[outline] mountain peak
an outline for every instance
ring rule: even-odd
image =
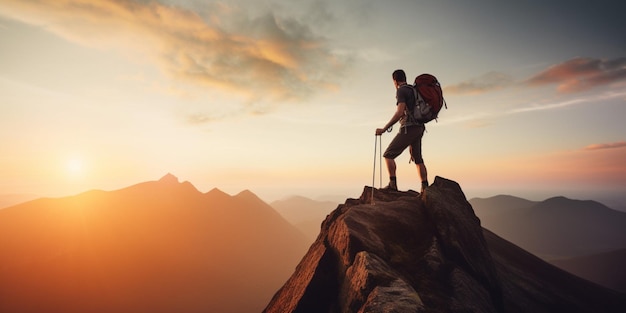
[[[229,195],[218,188],[216,187],[205,193],[208,195],[214,195],[227,196],[231,196]]]
[[[235,197],[252,198],[258,198],[253,192],[247,189],[244,190],[238,193]]]
[[[549,198],[543,201],[545,202],[549,202],[564,201],[572,201],[572,199],[567,198],[564,196],[556,196]]]
[[[158,181],[162,183],[171,184],[175,184],[179,183],[179,179],[177,177],[170,173],[167,173],[167,174],[160,178]]]
[[[626,306],[626,299],[598,286],[555,268],[512,244],[484,230],[459,185],[453,181],[436,176],[434,183],[426,189],[425,193],[388,191],[365,187],[360,199],[349,199],[328,215],[322,224],[320,234],[289,279],[271,300],[264,312],[462,312],[539,312],[562,311],[592,312],[597,311],[618,312]]]
[[[250,190],[247,189],[240,192],[233,197],[234,198],[239,200],[240,201],[250,204],[258,205],[259,204],[267,205],[266,203]]]

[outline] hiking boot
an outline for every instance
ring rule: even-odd
[[[424,201],[426,197],[426,188],[428,187],[428,183],[424,181],[423,183],[422,181],[421,191],[419,195],[422,201]]]
[[[394,181],[390,181],[388,185],[385,187],[381,189],[384,190],[398,191],[396,182]]]

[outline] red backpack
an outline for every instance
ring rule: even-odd
[[[447,105],[444,100],[441,86],[436,77],[429,74],[421,74],[415,78],[415,82],[413,86],[416,93],[416,105],[413,111],[413,117],[417,122],[426,123],[434,119],[437,119],[438,114],[444,104],[447,110]]]

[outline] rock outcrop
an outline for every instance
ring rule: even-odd
[[[414,191],[400,192],[376,190],[366,187],[360,199],[349,199],[330,214],[323,223],[319,235],[292,275],[270,302],[264,312],[450,312],[625,312],[626,298],[622,295],[571,275],[550,265],[482,228],[479,221],[458,184],[438,176],[423,196]]]

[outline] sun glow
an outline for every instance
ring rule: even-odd
[[[66,164],[66,168],[70,174],[75,175],[77,175],[84,171],[84,163],[81,157],[73,157],[68,160]]]

